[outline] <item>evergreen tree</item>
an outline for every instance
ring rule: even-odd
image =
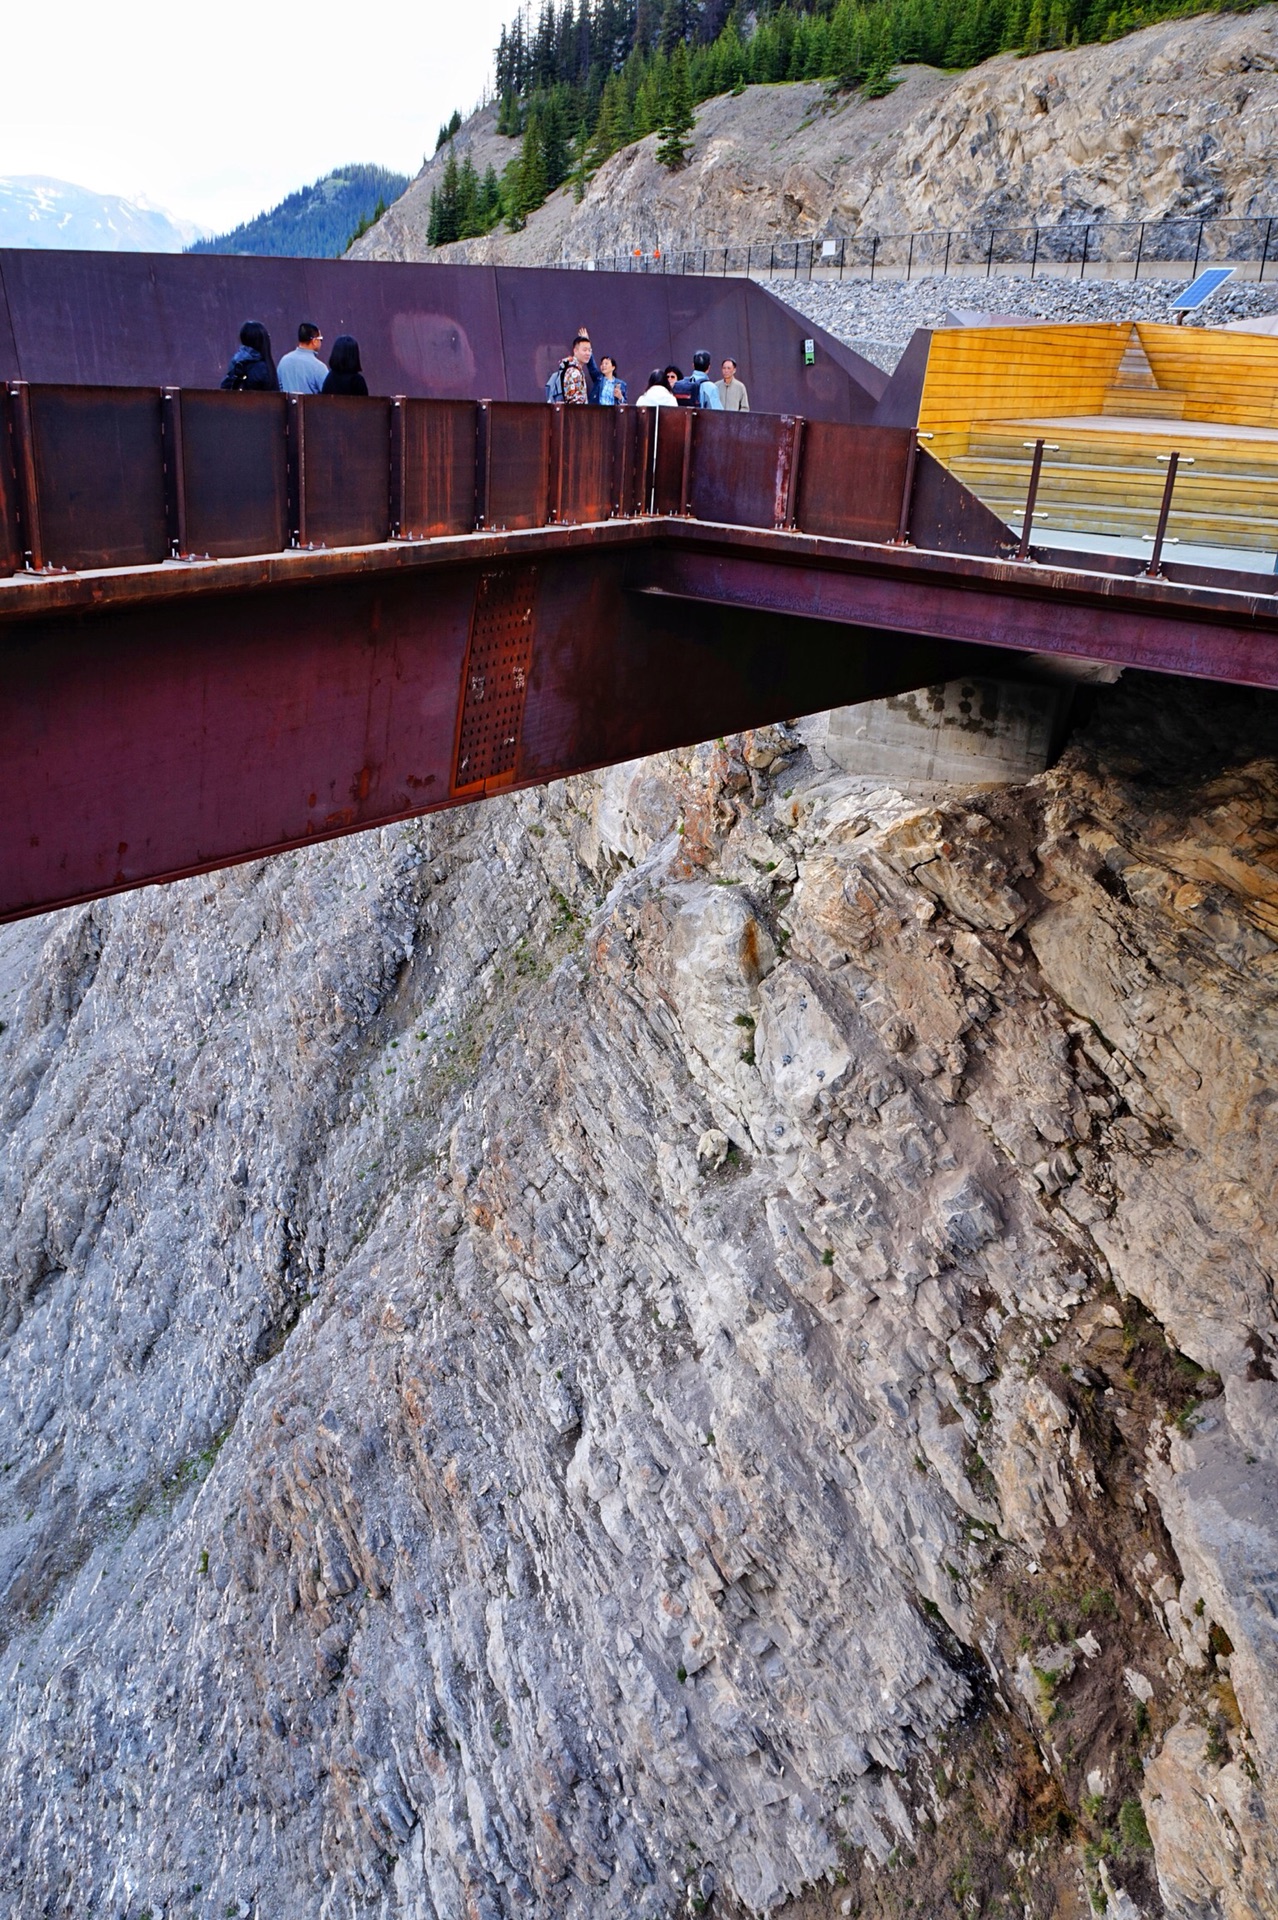
[[[460,173],[454,142],[450,141],[443,175],[439,188],[432,191],[428,229],[428,244],[440,247],[461,238],[459,201]]]
[[[475,237],[485,231],[479,219],[479,182],[471,155],[467,152],[460,167],[458,177],[457,210],[458,238],[463,239]]]
[[[1027,21],[1023,46],[1024,53],[1028,55],[1042,50],[1046,39],[1046,21],[1043,0],[1032,0]]]
[[[688,53],[686,43],[680,42],[670,62],[660,127],[661,138],[657,148],[656,156],[661,165],[672,171],[681,168],[686,163],[691,147],[691,134],[695,125]]]
[[[638,86],[632,111],[632,137],[637,140],[654,131],[661,124],[666,66],[664,61],[653,61]]]
[[[1000,40],[1000,51],[1017,51],[1022,46],[1025,36],[1025,17],[1022,0],[1008,0],[1003,30]]]
[[[563,89],[557,87],[548,97],[541,120],[542,165],[544,170],[547,193],[553,191],[566,179],[569,169],[569,147],[570,137]]]
[[[520,227],[525,223],[528,214],[544,203],[548,190],[541,116],[536,110],[530,113],[524,137],[517,178],[516,218]]]
[[[660,48],[669,60],[672,56],[677,46],[686,42],[688,35],[688,10],[687,0],[664,0],[661,17],[660,34]]]
[[[631,109],[624,80],[620,73],[610,73],[604,88],[590,152],[590,165],[595,168],[631,139]]]

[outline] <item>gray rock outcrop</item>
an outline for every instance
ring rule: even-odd
[[[1278,807],[1272,702],[1168,681],[1098,689],[1096,717],[1058,768],[1030,783],[917,804],[833,768],[812,729],[779,729],[0,931],[4,1338],[0,1361],[4,1914],[448,1917],[884,1912],[1077,1912],[1086,1887],[1116,1913],[1273,1920],[1278,1763],[1273,1249]]]
[[[635,245],[708,248],[862,233],[959,232],[1083,220],[1153,221],[1172,216],[1268,217],[1278,208],[1278,11],[1269,7],[1170,20],[1116,41],[1025,58],[1006,54],[957,75],[915,66],[897,69],[901,84],[885,99],[835,94],[823,83],[760,86],[701,106],[689,164],[673,175],[656,163],[656,135],[620,151],[601,166],[578,205],[567,187],[555,193],[518,234],[503,232],[429,253],[426,243],[431,189],[442,179],[443,158],[434,158],[380,222],[352,248],[352,257],[374,259],[448,258],[543,265],[626,253]],[[468,121],[464,137],[481,171],[491,158],[499,171],[518,146],[496,135],[494,108]]]

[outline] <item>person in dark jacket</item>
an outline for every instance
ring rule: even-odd
[[[249,319],[240,328],[240,345],[229,363],[226,375],[220,384],[222,390],[243,391],[278,391],[278,381],[269,334],[261,322]]]
[[[362,372],[358,342],[352,336],[340,335],[334,341],[330,355],[329,370],[321,389],[321,394],[368,396],[368,388]]]

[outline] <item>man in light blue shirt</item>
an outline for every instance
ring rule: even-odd
[[[277,369],[280,391],[303,394],[318,394],[321,390],[329,369],[319,353],[323,337],[318,327],[311,322],[302,322],[298,329],[298,346],[280,359]]]

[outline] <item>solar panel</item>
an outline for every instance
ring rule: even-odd
[[[1182,291],[1172,303],[1172,311],[1192,311],[1204,304],[1234,272],[1234,267],[1209,268],[1198,275],[1187,288]]]

